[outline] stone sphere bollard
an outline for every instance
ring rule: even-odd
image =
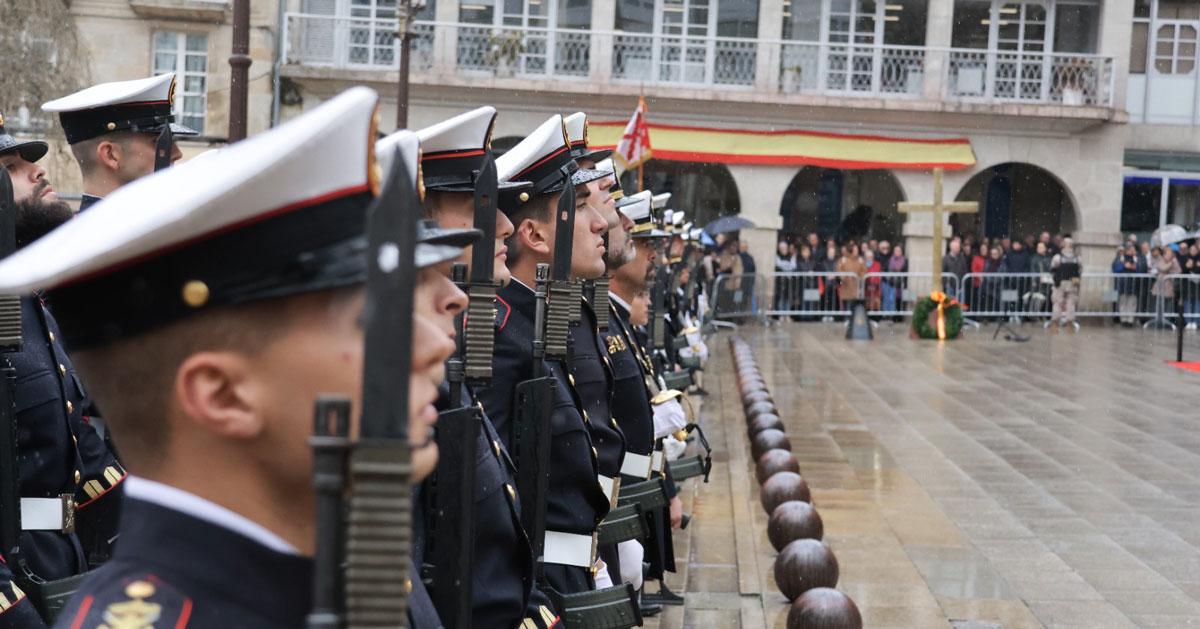
[[[761,484],[776,473],[783,472],[791,472],[799,474],[800,470],[798,462],[789,450],[774,449],[766,451],[758,460],[756,466],[756,477]]]
[[[745,414],[748,421],[753,419],[758,416],[764,414],[776,414],[776,406],[770,402],[758,402],[745,409]]]
[[[748,411],[753,404],[760,403],[773,403],[773,399],[770,393],[766,391],[753,391],[743,396],[743,400],[744,408]]]
[[[748,432],[751,438],[762,431],[772,429],[783,431],[784,427],[779,417],[770,413],[767,413],[758,415],[748,422]]]
[[[771,513],[767,529],[768,538],[776,551],[780,551],[790,543],[799,539],[810,539],[821,540],[823,536],[823,523],[815,508],[808,503],[800,501],[789,501],[781,504]]]
[[[790,441],[783,431],[776,429],[766,429],[752,436],[751,445],[751,453],[756,461],[766,452],[773,449],[781,449],[790,451],[791,446]]]
[[[863,629],[862,616],[851,598],[839,591],[828,588],[815,588],[807,591],[793,602],[788,614],[786,626],[789,629]]]
[[[838,562],[832,551],[823,542],[813,539],[799,539],[790,543],[777,555],[774,566],[774,572],[776,583],[783,595],[791,601],[796,599],[809,590],[822,587],[831,588],[836,586],[839,575]]]
[[[761,488],[761,502],[767,514],[771,514],[780,505],[787,501],[794,500],[811,503],[811,494],[806,482],[799,473],[787,472],[780,472],[768,478]]]
[[[757,391],[766,391],[767,389],[765,383],[760,380],[747,383],[744,385],[739,385],[739,390],[742,395],[745,395]]]

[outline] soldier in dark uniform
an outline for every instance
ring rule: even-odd
[[[626,447],[625,438],[611,410],[611,397],[613,393],[613,378],[607,354],[600,342],[596,312],[585,296],[581,308],[581,323],[569,329],[571,350],[568,362],[569,383],[580,401],[593,443],[598,451],[598,469],[606,486],[615,486],[612,480],[620,477]],[[609,232],[609,221],[605,211],[615,214],[614,202],[607,191],[611,184],[600,187],[601,181],[612,182],[610,173],[593,170],[596,160],[607,156],[608,151],[599,153],[588,150],[586,136],[587,117],[582,111],[567,117],[565,121],[571,156],[581,167],[580,173],[589,173],[587,207],[605,219],[604,233]],[[614,583],[622,583],[622,567],[617,546],[600,546],[597,551],[603,559]],[[593,268],[582,270],[577,279],[594,280],[606,271],[603,263]],[[640,566],[641,557],[633,557]]]
[[[366,213],[375,196],[371,154],[378,96],[367,88],[355,88],[279,128],[220,150],[219,159],[199,161],[131,183],[85,214],[0,262],[0,292],[19,292],[38,285],[52,289],[64,341],[77,348],[77,362],[111,416],[111,428],[134,475],[126,479],[118,547],[110,561],[88,578],[58,621],[61,627],[295,628],[302,625],[311,605],[316,496],[311,485],[312,454],[308,445],[314,400],[319,393],[341,393],[358,402],[362,386]],[[409,414],[415,478],[428,473],[436,461],[436,448],[422,447],[437,416],[433,404],[453,342],[443,331],[444,324],[414,313],[412,375]],[[418,581],[412,584],[413,626],[440,625]],[[458,249],[417,246],[418,269],[458,255]],[[93,224],[118,227],[99,238]],[[453,304],[436,304],[439,311],[454,311]],[[416,173],[415,141],[410,159]],[[103,297],[106,308],[92,307]]]
[[[630,452],[646,459],[644,477],[659,469],[654,463],[657,435],[651,390],[647,382],[655,377],[649,358],[634,333],[630,317],[631,305],[635,296],[648,289],[657,254],[651,239],[665,237],[666,233],[657,228],[650,210],[650,192],[644,192],[626,197],[618,208],[630,232],[634,253],[628,263],[614,269],[610,292],[612,302],[609,329],[605,342],[608,347],[617,381],[614,393],[614,413],[622,423],[630,444]],[[662,580],[665,571],[675,571],[671,528],[678,528],[682,515],[682,503],[668,468],[665,472],[664,484],[669,502],[668,511],[647,514],[653,533],[647,559],[650,565],[648,578]]]
[[[492,384],[475,392],[505,445],[512,451],[517,412],[514,388],[518,383],[531,379],[535,371],[531,348],[535,335],[536,296],[533,289],[536,264],[552,261],[555,239],[555,209],[564,187],[573,184],[560,172],[571,160],[565,139],[562,116],[554,116],[496,162],[500,181],[531,181],[531,188],[500,194],[500,208],[516,227],[507,244],[508,267],[514,279],[498,291],[494,366]],[[609,510],[611,498],[599,484],[597,452],[562,364],[547,360],[543,373],[555,377],[551,444],[549,490],[546,499],[545,579],[548,586],[563,594],[584,592],[595,588],[593,569],[597,564],[591,554],[596,527]],[[584,198],[578,198],[572,266],[590,264],[595,276],[602,272],[602,233],[605,223],[594,211],[587,211]],[[578,184],[576,194],[586,195],[586,188]]]
[[[16,375],[15,400],[18,460],[0,462],[14,467],[21,499],[20,554],[0,567],[0,627],[37,627],[43,623],[19,585],[13,582],[13,573],[28,573],[48,582],[75,576],[102,562],[109,555],[116,528],[124,471],[87,416],[90,403],[64,347],[59,328],[40,294],[34,293],[20,298],[22,350],[4,355]],[[0,166],[8,172],[14,186],[16,241],[21,248],[73,217],[70,207],[58,198],[37,162],[47,151],[47,144],[37,141],[19,142],[5,131],[0,116]],[[16,517],[12,511],[0,517]]]
[[[172,110],[176,83],[174,72],[148,78],[100,84],[43,104],[43,111],[58,114],[68,143],[80,167],[83,179],[83,193],[79,211],[84,211],[116,189],[154,171],[157,136],[167,127],[174,136],[197,136],[198,132],[174,121]],[[177,161],[182,155],[176,144],[172,143],[170,163]]]
[[[472,516],[477,524],[473,548],[471,625],[475,627],[551,627],[559,620],[548,598],[534,581],[534,559],[531,545],[520,521],[520,502],[516,490],[516,470],[505,446],[485,412],[476,444],[474,508]],[[491,107],[482,107],[416,132],[421,142],[422,168],[426,189],[425,210],[428,217],[437,221],[443,229],[458,231],[470,229],[474,226],[474,178],[480,167],[495,123],[496,111]],[[505,263],[504,240],[513,233],[513,225],[502,212],[495,212],[496,255],[493,266],[493,279],[503,286],[511,277]],[[424,564],[428,564],[440,536],[456,534],[450,526],[427,531]],[[449,410],[449,382],[439,387],[438,411]],[[463,383],[463,402],[473,403],[473,392]],[[471,251],[468,247],[456,260],[471,265]],[[427,501],[434,496],[428,480],[421,490]],[[429,583],[431,594],[447,584]],[[377,145],[379,151],[390,142],[390,135]],[[527,187],[523,184],[507,184],[507,188]],[[440,499],[455,500],[459,497],[442,495]],[[438,609],[445,618],[448,610]],[[447,272],[446,264],[438,268]]]

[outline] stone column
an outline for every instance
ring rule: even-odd
[[[758,91],[768,93],[777,93],[779,89],[781,54],[781,46],[778,42],[782,36],[782,28],[784,7],[783,0],[759,0],[758,30],[755,63],[755,84]]]
[[[929,0],[925,36],[926,48],[948,48],[951,44],[951,36],[953,24],[954,0]],[[949,57],[945,50],[927,50],[924,63],[923,86],[922,94],[925,100],[940,101],[947,87]]]
[[[615,0],[594,0],[591,4],[591,27],[592,33],[590,41],[589,67],[589,75],[592,80],[606,83],[611,80],[614,49],[614,42],[612,33],[615,29],[615,22],[616,4]]]
[[[784,193],[797,171],[797,167],[785,166],[741,165],[728,165],[729,170],[737,186],[741,209],[740,216],[755,223],[756,228],[741,230],[741,238],[749,243],[749,253],[754,258],[757,272],[761,275],[773,272],[778,231],[782,226],[782,219],[779,212]],[[773,287],[768,284],[757,292],[760,307],[771,302],[765,300],[774,298],[770,293]]]
[[[457,54],[458,28],[449,26],[436,26],[434,32],[434,75],[451,75],[455,73],[457,64]],[[435,7],[435,20],[440,23],[458,23],[460,12],[460,0],[440,0]]]
[[[1114,62],[1111,69],[1114,76],[1111,83],[1113,92],[1113,107],[1118,110],[1124,110],[1126,106],[1126,95],[1128,79],[1130,50],[1132,37],[1133,12],[1128,2],[1110,2],[1100,5],[1099,44],[1098,54],[1114,57]],[[1097,79],[1107,83],[1108,77],[1102,75]],[[1108,89],[1108,85],[1101,85],[1101,94]]]

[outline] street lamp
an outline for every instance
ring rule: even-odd
[[[398,0],[397,7],[398,29],[395,36],[400,40],[399,53],[399,74],[397,98],[397,129],[408,128],[409,74],[410,41],[415,34],[413,30],[413,24],[416,14],[426,6],[426,0]]]

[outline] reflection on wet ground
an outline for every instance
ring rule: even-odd
[[[1163,364],[1174,355],[1174,336],[1136,330],[1084,329],[1082,333],[1051,336],[1038,329],[1028,344],[992,342],[989,328],[952,343],[912,342],[902,327],[880,326],[873,342],[845,342],[837,325],[787,323],[776,328],[744,327],[739,333],[755,347],[757,359],[774,397],[841,568],[840,588],[856,600],[867,627],[984,629],[1034,627],[1200,627],[1200,432],[1192,391],[1200,390],[1200,375]],[[685,488],[685,508],[697,517],[676,545],[680,572],[667,580],[676,591],[686,592],[687,606],[667,609],[647,627],[785,627],[787,604],[772,580],[774,551],[768,543],[725,335],[709,340],[712,351],[702,412],[708,437],[728,453],[728,462],[716,466],[710,483]],[[1187,358],[1200,359],[1200,339],[1190,332]]]

